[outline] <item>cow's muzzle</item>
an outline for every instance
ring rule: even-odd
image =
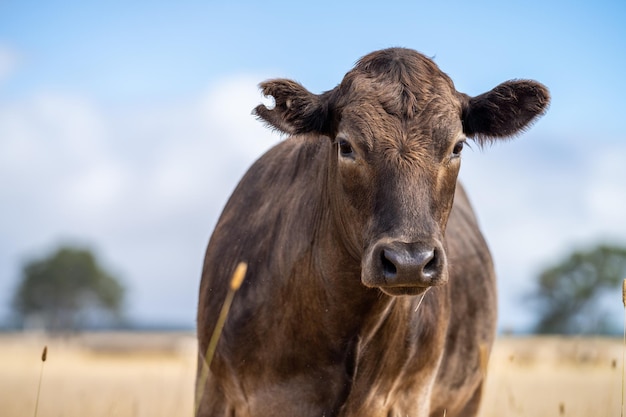
[[[374,244],[367,253],[363,261],[362,270],[362,283],[369,287],[376,287],[391,295],[415,295],[424,292],[428,287],[445,284],[448,279],[446,255],[441,243],[437,241],[415,242],[410,243],[383,239]]]

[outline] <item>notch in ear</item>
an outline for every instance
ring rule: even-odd
[[[317,95],[310,92],[297,82],[285,79],[275,79],[261,83],[260,87],[264,96],[273,96],[276,105],[271,109],[262,104],[257,106],[253,111],[255,115],[277,130],[290,134],[316,133],[328,135],[330,134],[332,124],[330,108],[330,96],[332,91]]]
[[[464,133],[468,136],[483,142],[487,140],[512,136],[523,131],[532,124],[535,119],[545,113],[549,105],[550,99],[549,90],[543,85],[533,80],[511,80],[503,83],[487,92],[472,98],[465,96],[462,119]]]

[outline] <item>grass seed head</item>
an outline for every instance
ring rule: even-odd
[[[231,280],[230,286],[231,290],[236,291],[239,289],[244,279],[245,275],[247,271],[247,263],[241,261],[237,266]]]

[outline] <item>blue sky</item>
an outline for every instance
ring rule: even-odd
[[[260,99],[255,85],[269,77],[296,78],[314,93],[333,88],[358,58],[370,51],[390,46],[409,46],[430,56],[451,76],[459,90],[475,96],[511,78],[533,78],[549,86],[553,99],[549,112],[529,132],[513,141],[465,154],[461,177],[468,188],[496,258],[501,290],[500,327],[523,331],[534,317],[518,296],[530,289],[536,272],[574,248],[601,241],[626,243],[625,133],[622,126],[626,91],[626,2],[418,2],[175,2],[56,2],[0,1],[0,193],[3,197],[0,240],[0,303],[6,306],[24,260],[66,241],[90,244],[123,277],[129,288],[129,315],[139,322],[193,325],[197,287],[204,248],[222,205],[247,166],[280,138],[263,128],[249,113]]]

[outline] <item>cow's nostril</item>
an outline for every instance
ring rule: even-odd
[[[383,270],[383,274],[385,278],[392,278],[396,276],[397,272],[397,268],[395,264],[387,258],[385,251],[386,250],[382,250],[381,253],[381,261]]]
[[[428,261],[424,266],[422,272],[425,277],[431,277],[437,274],[439,269],[438,260],[438,256],[437,251],[436,249],[432,251],[432,255]]]

